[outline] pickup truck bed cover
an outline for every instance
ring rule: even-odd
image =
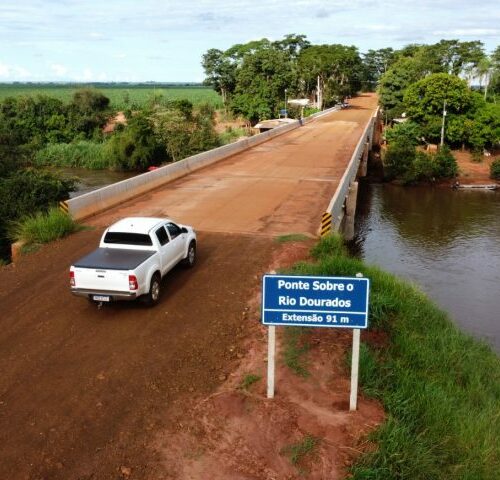
[[[83,257],[73,264],[74,267],[87,268],[92,268],[106,270],[133,270],[155,253],[155,251],[149,250],[114,249],[112,248],[98,248],[89,254]]]

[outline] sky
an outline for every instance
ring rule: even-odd
[[[500,7],[497,0],[472,1],[468,0],[270,0],[264,1],[212,0],[182,0],[0,0],[0,82],[25,81],[72,81],[79,82],[116,81],[201,82],[204,76],[200,58],[210,48],[226,49],[237,43],[263,38],[277,40],[290,33],[305,34],[312,44],[337,43],[357,46],[361,52],[386,47],[398,48],[411,43],[435,43],[442,39],[481,40],[489,53],[500,43]]]

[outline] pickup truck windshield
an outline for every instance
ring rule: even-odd
[[[152,240],[148,234],[143,234],[124,232],[107,232],[104,239],[104,243],[113,244],[119,244],[139,246],[152,246]]]

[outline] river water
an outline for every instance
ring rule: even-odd
[[[364,183],[360,185],[356,223],[356,237],[353,243],[354,251],[367,261],[417,284],[440,306],[449,313],[453,320],[464,330],[479,338],[484,339],[500,353],[500,192],[454,190],[440,187],[404,187],[385,184],[372,184]]]
[[[137,175],[137,172],[127,172],[104,170],[94,170],[79,168],[60,168],[54,167],[49,170],[59,173],[62,177],[69,178],[77,177],[76,191],[70,193],[70,198],[76,197],[105,186],[114,183],[130,178]]]

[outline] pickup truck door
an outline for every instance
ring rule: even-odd
[[[174,252],[175,247],[170,240],[170,238],[164,226],[162,226],[154,232],[157,238],[160,246],[159,251],[161,270],[162,276],[170,269],[172,264],[175,253]]]
[[[182,232],[181,227],[172,222],[167,222],[165,226],[169,234],[170,242],[172,245],[173,262],[172,267],[180,261],[184,257],[186,248],[185,241],[185,236]]]

